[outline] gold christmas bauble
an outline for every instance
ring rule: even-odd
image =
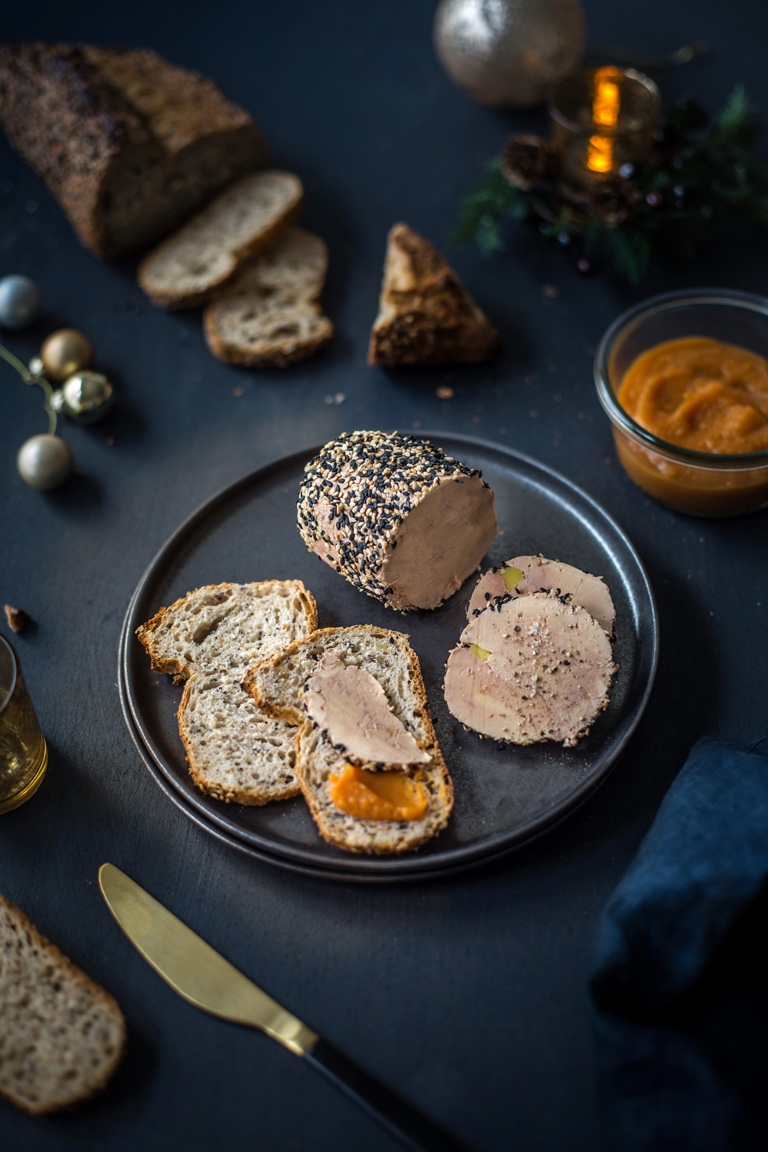
[[[90,341],[81,333],[73,329],[62,329],[51,334],[44,343],[40,352],[44,374],[51,379],[57,382],[63,381],[75,373],[87,368],[91,363],[93,351]]]
[[[543,102],[550,87],[579,66],[585,47],[585,23],[580,0],[441,0],[435,15],[433,35],[437,55],[450,77],[480,103],[500,107],[531,107]]]

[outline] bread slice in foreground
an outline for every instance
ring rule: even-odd
[[[15,1104],[33,1114],[54,1111],[86,1100],[104,1087],[115,1070],[123,1052],[126,1031],[123,1016],[115,1000],[37,931],[24,912],[0,895],[0,1092]]]
[[[219,584],[194,590],[159,612],[136,633],[150,655],[153,668],[172,675],[177,683],[187,681],[176,717],[192,780],[199,789],[219,800],[257,806],[298,794],[299,787],[295,772],[295,743],[298,725],[263,716],[239,683],[250,663],[276,653],[315,628],[318,619],[315,601],[301,581],[267,581],[248,584]]]
[[[296,771],[301,789],[320,832],[328,842],[347,852],[374,854],[397,854],[415,849],[446,827],[453,805],[453,786],[434,731],[418,659],[404,634],[368,625],[321,629],[295,642],[284,652],[250,669],[243,683],[264,713],[302,725],[297,743]],[[340,653],[346,665],[355,665],[370,673],[383,689],[392,712],[431,759],[429,763],[409,766],[405,772],[424,787],[428,797],[424,815],[414,820],[374,820],[349,815],[332,802],[329,776],[339,774],[349,762],[345,750],[333,746],[320,728],[308,718],[302,704],[305,683],[322,657],[331,652]],[[387,771],[386,764],[363,766]]]
[[[473,300],[452,268],[432,244],[403,223],[397,223],[389,232],[379,310],[371,334],[368,358],[369,364],[393,367],[408,365],[434,365],[488,360],[499,351],[500,335]]]
[[[266,170],[245,175],[231,185],[141,261],[138,272],[140,286],[155,304],[171,309],[186,308],[202,303],[231,281],[242,262],[270,245],[299,213],[304,198],[300,179],[292,173],[274,170]]]
[[[301,581],[280,581],[274,580],[242,584],[226,583],[205,586],[191,591],[168,607],[162,607],[148,622],[137,628],[137,636],[149,654],[155,670],[170,674],[178,682],[184,681],[196,670],[231,670],[233,678],[241,677],[249,666],[282,650],[298,637],[313,631],[317,624],[317,608],[313,597]]]
[[[248,805],[262,805],[272,801],[286,799],[298,794],[300,790],[295,770],[297,726],[266,717],[259,711],[251,698],[229,672],[196,672],[187,680],[177,716],[180,735],[186,751],[190,774],[199,789],[220,800]]]
[[[237,365],[260,368],[287,366],[311,356],[331,340],[334,326],[323,313],[319,302],[327,271],[327,247],[322,239],[296,228],[289,228],[266,251],[242,265],[232,283],[207,305],[204,315],[204,332],[210,351],[220,360]]]

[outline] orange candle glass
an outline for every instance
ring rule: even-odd
[[[558,156],[559,178],[564,185],[586,191],[596,183],[619,172],[624,165],[651,158],[653,150],[653,138],[660,112],[661,102],[658,88],[650,78],[634,70],[608,66],[575,72],[555,86],[548,108],[553,122],[552,145]]]

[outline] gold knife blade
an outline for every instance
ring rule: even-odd
[[[318,1035],[264,992],[121,870],[108,862],[99,869],[99,885],[106,904],[120,927],[140,954],[171,988],[190,1003],[216,1016],[238,1023],[257,1027],[297,1055],[305,1056],[318,1040]]]

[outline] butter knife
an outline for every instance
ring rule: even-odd
[[[99,885],[105,901],[115,920],[141,955],[174,991],[196,1007],[234,1023],[259,1028],[325,1076],[406,1147],[416,1152],[467,1152],[465,1148],[354,1063],[259,988],[120,869],[107,862],[99,869]]]

